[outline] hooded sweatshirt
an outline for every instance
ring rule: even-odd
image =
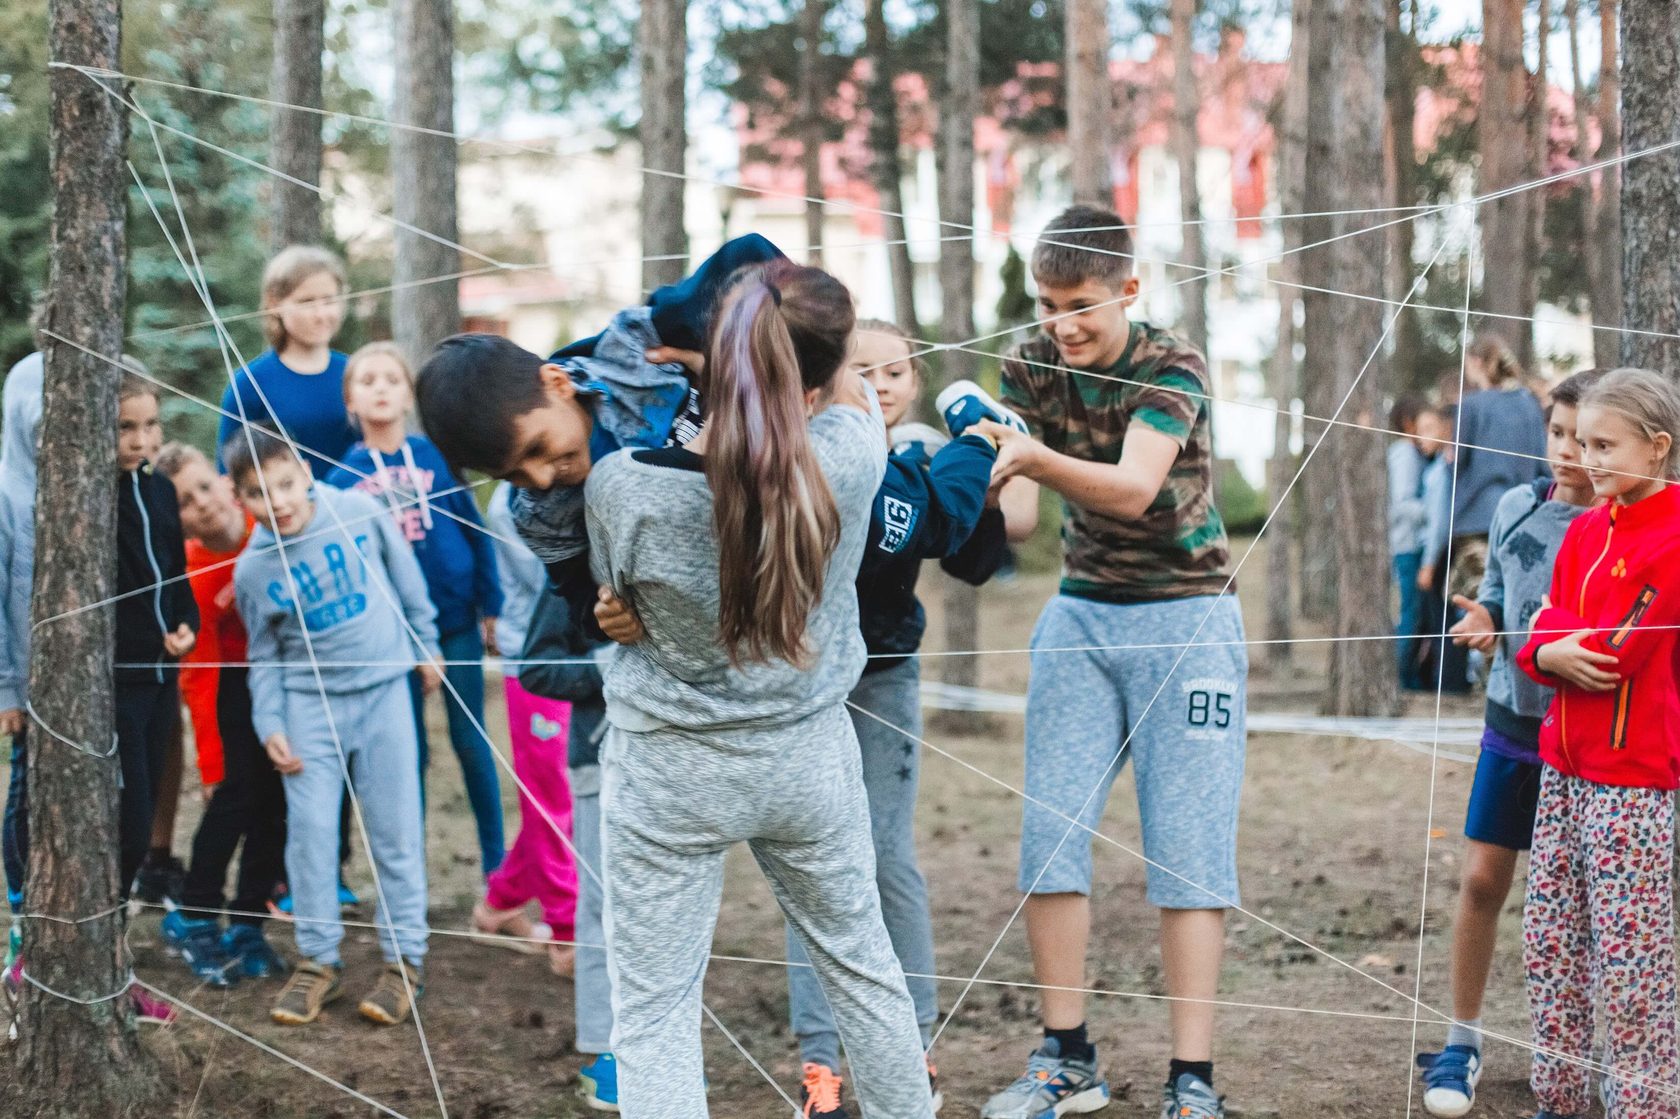
[[[34,552],[34,515],[39,424],[42,413],[44,359],[38,352],[21,359],[8,373],[3,387],[3,426],[0,430],[0,576],[5,579],[0,596],[0,712],[25,706],[30,644],[30,613]]]
[[[170,481],[154,472],[149,462],[143,462],[134,470],[121,472],[117,488],[117,570],[115,614],[115,682],[119,684],[161,683],[174,677],[175,663],[164,651],[164,637],[184,624],[196,633],[201,621],[188,579],[177,493]]]
[[[421,653],[441,658],[434,612],[420,566],[389,513],[366,494],[318,485],[313,488],[314,515],[302,532],[284,539],[284,559],[272,529],[259,524],[236,565],[234,581],[239,612],[247,631],[254,727],[261,742],[284,730],[285,692],[344,695],[368,690],[412,671]],[[293,596],[294,586],[301,598],[302,626]],[[419,649],[407,630],[410,626],[419,638]]]
[[[247,516],[244,532],[236,547],[230,552],[216,552],[194,538],[187,541],[186,552],[189,581],[202,624],[195,647],[182,659],[180,683],[182,695],[190,712],[201,782],[207,786],[219,784],[225,778],[225,763],[218,706],[222,664],[247,660],[247,637],[233,600],[234,562],[252,533],[254,525]]]

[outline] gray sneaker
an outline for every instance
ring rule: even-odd
[[[1163,1090],[1161,1119],[1226,1119],[1223,1097],[1217,1096],[1211,1086],[1192,1073],[1182,1073],[1173,1084],[1167,1085]]]
[[[1058,1040],[1046,1038],[1040,1048],[1031,1054],[1024,1074],[1006,1089],[988,1100],[981,1112],[982,1119],[1050,1119],[1057,1116],[1095,1112],[1107,1106],[1110,1099],[1108,1082],[1100,1077],[1095,1061],[1075,1061],[1061,1058]]]

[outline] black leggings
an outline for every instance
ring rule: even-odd
[[[176,675],[170,670],[163,681],[116,682],[114,712],[122,781],[119,803],[120,859],[120,891],[126,897],[147,851],[155,808],[156,786],[162,770],[164,756],[179,718],[180,699]]]

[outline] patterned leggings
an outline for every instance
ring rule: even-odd
[[[1546,765],[1543,771],[1523,916],[1527,987],[1536,1046],[1530,1085],[1543,1108],[1561,1115],[1586,1115],[1600,1078],[1592,1066],[1607,1063],[1615,1074],[1609,1088],[1608,1119],[1671,1119],[1680,1113],[1677,1094],[1676,981],[1671,883],[1674,847],[1674,796],[1666,791],[1604,785],[1568,776]],[[1602,1003],[1603,1050],[1593,1046],[1594,1003]]]

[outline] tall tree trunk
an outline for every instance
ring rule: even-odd
[[[1614,263],[1614,278],[1606,275],[1604,254],[1595,242],[1602,224],[1607,180],[1602,173],[1595,177],[1583,177],[1572,184],[1580,199],[1579,247],[1587,281],[1588,315],[1593,323],[1609,327],[1621,322],[1619,258]],[[1583,78],[1583,61],[1580,37],[1580,0],[1566,0],[1565,6],[1575,126],[1571,152],[1576,162],[1583,165],[1596,160],[1605,149],[1603,143],[1596,149],[1590,143],[1589,128],[1595,109]],[[1611,368],[1620,363],[1620,338],[1614,330],[1594,329],[1593,334],[1593,364],[1601,368]],[[1613,282],[1616,295],[1608,299],[1608,285]],[[1614,50],[1614,24],[1610,51]],[[1601,129],[1608,126],[1601,120]]]
[[[1524,63],[1524,0],[1483,0],[1483,86],[1476,115],[1480,161],[1479,194],[1523,183],[1532,164],[1525,116],[1530,108],[1529,76]],[[1503,336],[1526,368],[1531,363],[1533,327],[1527,320],[1534,312],[1528,253],[1529,214],[1535,191],[1521,191],[1478,207],[1482,237],[1482,302],[1484,310],[1517,319],[1485,319],[1480,329]]]
[[[1671,334],[1680,332],[1680,178],[1674,174],[1674,160],[1672,156],[1639,158],[1623,165],[1622,180],[1624,321],[1628,327]],[[1623,81],[1623,148],[1630,153],[1680,139],[1680,7],[1669,0],[1623,0],[1621,17],[1622,73],[1634,79]],[[1622,363],[1658,371],[1671,378],[1680,377],[1680,339],[1629,333],[1622,336]]]
[[[90,354],[54,340],[47,345],[37,487],[36,556],[33,601],[35,630],[28,692],[33,704],[28,746],[31,825],[27,894],[31,911],[63,919],[24,922],[24,955],[32,982],[23,985],[15,1082],[30,1114],[81,1117],[158,1114],[160,1082],[138,1039],[127,990],[131,965],[124,938],[126,919],[118,904],[118,761],[102,755],[113,740],[112,691],[113,609],[104,603],[114,590],[116,362],[123,348],[127,120],[118,102],[78,71],[50,70],[50,169],[53,186],[49,330],[91,350]],[[50,55],[57,64],[119,70],[121,0],[50,0]]]
[[[1198,6],[1197,0],[1171,0],[1171,13],[1174,77],[1172,144],[1178,169],[1181,218],[1181,261],[1185,267],[1178,290],[1182,293],[1184,310],[1181,325],[1188,338],[1207,356],[1211,378],[1213,363],[1209,349],[1207,310],[1207,256],[1201,213],[1197,168],[1200,143],[1198,126],[1200,98],[1196,73],[1193,35]]]
[[[804,177],[805,215],[808,262],[815,267],[822,267],[825,211],[821,155],[824,131],[822,96],[822,62],[821,47],[827,0],[804,0],[801,16],[803,45],[800,68],[802,129],[802,161]]]
[[[1605,168],[1599,175],[1597,212],[1589,254],[1594,258],[1595,286],[1595,306],[1602,306],[1606,317],[1600,321],[1613,326],[1628,325],[1621,319],[1623,307],[1622,167],[1618,165]],[[1621,91],[1618,42],[1619,18],[1617,0],[1599,0],[1601,49],[1598,117],[1602,137],[1594,161],[1611,158],[1623,150],[1621,119]],[[1603,368],[1620,364],[1623,337],[1608,331],[1595,331],[1595,359]]]
[[[1405,0],[1389,0],[1387,15],[1387,80],[1392,184],[1388,204],[1397,208],[1416,205],[1419,201],[1418,170],[1414,138],[1418,51],[1415,35],[1415,2],[1408,21]],[[1393,328],[1394,347],[1392,358],[1397,389],[1414,390],[1422,385],[1427,373],[1421,367],[1424,342],[1421,322],[1416,311],[1402,310]],[[1388,292],[1391,299],[1401,299],[1411,286],[1414,270],[1415,222],[1401,220],[1390,227]]]
[[[1066,89],[1065,93],[1073,198],[1074,202],[1113,207],[1110,130],[1113,94],[1108,72],[1108,56],[1111,44],[1107,0],[1066,0],[1064,12]]]
[[[944,0],[947,31],[945,88],[941,116],[938,178],[941,222],[940,274],[943,308],[940,328],[947,343],[966,344],[974,335],[975,265],[973,247],[975,149],[972,125],[979,111],[979,32],[977,0]],[[948,578],[944,596],[945,645],[948,650],[974,650],[980,647],[978,589],[960,579]],[[948,683],[969,688],[979,684],[979,657],[970,656],[944,657],[943,678]],[[974,378],[979,366],[973,354],[952,350],[941,356],[947,381]],[[974,730],[985,722],[977,713],[953,712],[943,722],[954,730]]]
[[[870,117],[869,136],[872,176],[883,214],[897,325],[917,339],[921,336],[921,328],[914,297],[914,271],[907,240],[900,159],[900,133],[896,95],[893,88],[894,71],[890,40],[881,0],[866,0],[864,11],[866,52],[871,62],[872,76],[868,92]]]
[[[1320,215],[1343,208],[1344,185],[1335,170],[1346,157],[1337,150],[1338,98],[1334,73],[1323,73],[1324,57],[1342,58],[1339,48],[1322,40],[1340,29],[1348,0],[1314,0],[1307,15],[1309,23],[1305,104],[1305,165],[1300,205],[1305,213]],[[1337,532],[1335,480],[1326,461],[1306,470],[1299,481],[1303,541],[1314,541],[1316,546],[1303,546],[1300,557],[1300,608],[1304,617],[1316,622],[1329,622],[1338,602],[1337,551],[1321,545]],[[1337,340],[1336,308],[1348,305],[1338,297],[1310,290],[1302,292],[1304,358],[1300,368],[1301,394],[1306,416],[1329,417],[1338,400],[1334,346]],[[1299,276],[1313,277],[1315,287],[1334,288],[1327,278],[1334,265],[1333,246],[1311,248],[1294,255]],[[1302,245],[1316,245],[1342,231],[1347,220],[1315,215],[1288,224],[1298,227]],[[1303,424],[1304,451],[1334,434],[1335,429],[1308,419]]]
[[[394,115],[397,123],[448,133],[453,132],[453,35],[452,0],[394,0],[396,57]],[[422,282],[460,271],[460,251],[399,227],[395,233],[392,310],[393,338],[415,364],[421,362],[439,340],[460,330],[459,289],[457,282]],[[401,128],[392,131],[391,152],[395,217],[448,242],[458,242],[456,189],[457,145],[448,135],[424,134]]]
[[[282,105],[322,107],[325,0],[273,0],[274,34],[269,97]],[[270,163],[275,169],[304,182],[320,186],[322,166],[322,117],[317,113],[277,106],[273,111],[270,144]],[[318,193],[279,178],[272,178],[272,242],[276,249],[292,244],[315,244],[322,240],[322,199]]]
[[[686,271],[687,238],[684,217],[686,134],[686,61],[687,55],[686,0],[642,0],[639,32],[641,115],[638,130],[644,168],[641,187],[640,213],[643,257],[665,256],[672,259],[643,261],[642,284],[648,290],[680,280]]]
[[[1274,450],[1268,465],[1268,489],[1271,502],[1277,505],[1272,522],[1273,538],[1267,552],[1266,664],[1278,671],[1293,663],[1295,554],[1299,539],[1299,495],[1283,496],[1296,470],[1296,459],[1290,452],[1292,403],[1300,394],[1300,379],[1294,353],[1299,290],[1291,285],[1299,281],[1299,255],[1294,252],[1302,243],[1299,220],[1280,221],[1284,255],[1277,263],[1279,313],[1276,344],[1269,365],[1270,391],[1279,408],[1274,417]],[[1276,114],[1277,188],[1281,213],[1300,213],[1305,184],[1307,86],[1310,0],[1295,0],[1292,11],[1292,36],[1286,83]]]
[[[1531,181],[1546,176],[1550,160],[1550,85],[1546,76],[1549,68],[1552,10],[1551,0],[1537,0],[1537,64],[1534,79],[1530,82],[1527,112],[1529,166],[1525,176]],[[1526,290],[1523,298],[1531,313],[1538,305],[1541,264],[1544,251],[1547,193],[1543,188],[1526,191],[1528,212],[1524,240]],[[1532,346],[1524,365],[1536,373],[1539,359]],[[1532,327],[1524,332],[1531,339]]]

